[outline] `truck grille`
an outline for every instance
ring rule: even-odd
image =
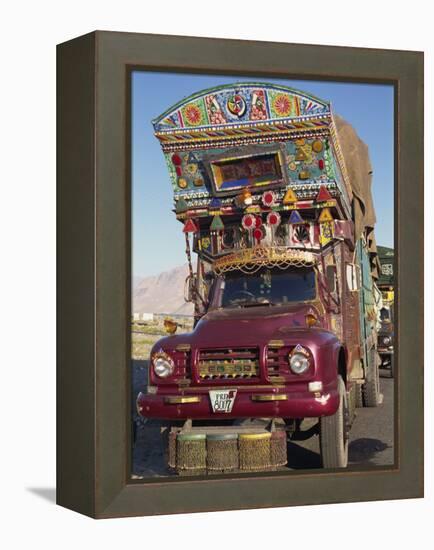
[[[289,346],[271,347],[269,346],[267,351],[266,364],[266,368],[268,376],[271,380],[274,377],[280,377],[284,374],[288,374],[289,370],[288,355],[291,350],[294,346]]]
[[[258,348],[229,348],[225,349],[208,349],[199,351],[198,368],[199,375],[201,379],[249,379],[259,377],[259,352]]]
[[[171,352],[171,356],[175,362],[176,368],[175,372],[176,376],[183,378],[191,378],[190,363],[190,354],[189,350],[176,350]]]

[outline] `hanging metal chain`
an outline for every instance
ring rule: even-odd
[[[191,251],[189,237],[188,233],[186,231],[185,235],[186,245],[186,250],[185,250],[187,258],[188,263],[189,275],[190,282],[189,283],[191,291],[191,296],[194,304],[195,314],[195,318],[197,315],[198,305],[198,301],[197,299],[198,295],[196,285],[191,256]]]
[[[194,275],[193,268],[191,258],[191,252],[189,238],[187,231],[185,234],[186,245],[186,249],[185,250],[187,258],[189,271],[190,276],[192,279]]]
[[[191,250],[189,238],[188,233],[185,233],[186,247],[185,251],[187,257],[190,281],[190,285],[192,298],[195,308],[195,317],[198,317],[199,303],[199,299],[203,307],[207,306],[206,305],[204,299],[198,291],[192,263],[191,254]]]

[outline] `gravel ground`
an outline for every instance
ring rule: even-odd
[[[384,396],[383,404],[376,408],[363,408],[357,409],[357,415],[350,433],[349,454],[349,465],[393,465],[394,459],[393,442],[394,434],[393,379],[389,378],[387,372],[382,372],[381,385],[381,390]],[[166,468],[164,455],[165,451],[161,434],[162,423],[157,420],[149,420],[145,424],[137,422],[136,441],[133,452],[132,478],[140,478],[173,475]],[[288,443],[288,469],[303,469],[320,468],[319,439],[315,432],[316,419],[308,419],[301,424],[302,433],[301,437]],[[137,418],[134,402],[138,392],[146,390],[147,372],[147,361],[133,360],[132,365],[133,370],[132,377],[133,387],[132,391],[133,417]]]

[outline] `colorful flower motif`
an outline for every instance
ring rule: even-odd
[[[274,98],[272,103],[273,109],[278,116],[288,116],[291,112],[292,107],[292,103],[288,94],[282,93],[278,93]]]
[[[253,236],[257,242],[259,245],[259,243],[265,236],[265,232],[262,227],[258,228],[255,228],[253,231]]]
[[[262,202],[264,206],[269,207],[273,206],[276,202],[276,195],[273,191],[269,190],[271,191],[265,191],[262,196]]]
[[[193,104],[188,104],[182,111],[182,116],[186,123],[192,126],[197,126],[203,121],[203,117],[201,109],[197,105]]]
[[[246,110],[246,103],[244,99],[241,94],[234,94],[228,98],[227,103],[227,107],[229,112],[239,118],[245,114]]]
[[[187,171],[190,175],[192,175],[196,174],[197,170],[197,164],[193,163],[188,163],[186,167]]]
[[[241,222],[244,229],[249,230],[254,228],[256,224],[255,217],[253,214],[247,214],[245,215],[244,215]]]
[[[226,119],[218,101],[216,95],[210,95],[205,97],[205,102],[208,114],[208,117],[211,124],[226,124]]]
[[[278,212],[270,212],[267,216],[267,221],[268,225],[272,226],[276,226],[279,225],[281,220],[280,215]]]
[[[263,90],[253,90],[252,95],[252,103],[250,115],[250,120],[263,120],[267,119],[267,116],[265,100],[265,94]]]

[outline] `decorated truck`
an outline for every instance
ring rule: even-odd
[[[373,289],[378,267],[373,229],[375,218],[370,191],[371,173],[367,149],[348,123],[333,115],[330,103],[291,88],[267,83],[240,83],[202,91],[179,102],[153,121],[154,132],[162,147],[174,192],[174,212],[184,233],[190,274],[186,282],[186,299],[194,302],[195,323],[191,333],[176,334],[176,323],[167,321],[168,336],[157,341],[151,351],[147,391],[137,396],[138,414],[171,422],[187,421],[191,429],[196,421],[220,422],[244,419],[283,419],[289,436],[300,427],[302,419],[317,418],[322,467],[337,468],[347,466],[349,432],[357,406],[377,406],[380,401],[376,325],[377,317]]]
[[[393,271],[394,261],[394,250],[390,248],[378,246],[378,254],[381,267],[380,275],[377,285],[382,295],[382,306],[380,310],[380,327],[378,331],[378,351],[380,356],[382,368],[388,369],[390,376],[394,376],[393,360],[394,352],[394,275]]]

